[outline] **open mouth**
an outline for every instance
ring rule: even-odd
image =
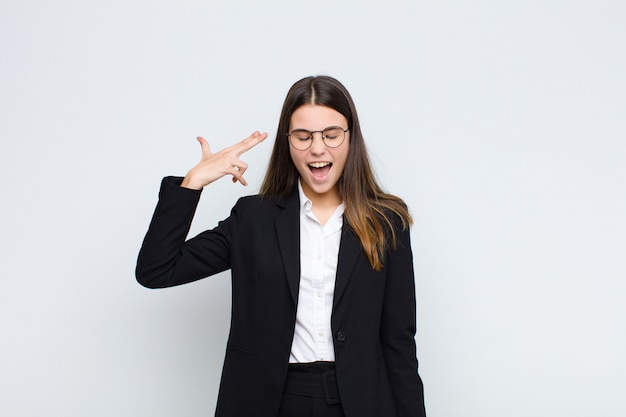
[[[319,179],[324,179],[327,175],[332,167],[332,163],[328,162],[315,162],[308,164],[310,170],[314,178]]]

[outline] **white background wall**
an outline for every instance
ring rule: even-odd
[[[195,135],[204,135],[217,150],[259,129],[274,134],[282,101],[291,83],[309,74],[330,74],[343,81],[355,98],[375,167],[384,186],[407,201],[416,220],[413,232],[419,316],[418,345],[429,417],[626,416],[626,101],[626,3],[620,0],[324,1],[233,2],[142,0],[77,1],[3,0],[0,6],[0,284],[0,416],[205,416],[213,414],[228,328],[230,287],[227,274],[174,289],[150,291],[134,282],[135,259],[153,210],[161,176],[185,173],[200,157]],[[269,140],[243,156],[250,165],[247,189],[224,179],[205,190],[192,233],[211,227],[226,215],[237,197],[258,191],[271,148]]]

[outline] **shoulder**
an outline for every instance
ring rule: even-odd
[[[376,210],[379,221],[384,224],[386,229],[391,229],[395,231],[401,231],[410,229],[412,222],[412,218],[409,212],[408,207],[402,200],[398,198],[387,200],[378,200]]]
[[[250,195],[241,197],[236,201],[235,207],[243,208],[248,209],[258,209],[266,207],[272,207],[281,204],[281,199],[277,197],[264,196],[259,194],[254,195]]]
[[[253,214],[257,217],[263,217],[281,211],[284,206],[284,199],[279,197],[275,197],[259,195],[250,195],[239,198],[233,208],[233,214],[244,214],[246,215]]]
[[[405,248],[410,247],[410,230],[412,223],[412,219],[409,213],[408,208],[404,202],[398,199],[394,201],[392,205],[383,205],[378,212],[379,221],[384,231],[385,236],[386,248],[393,251]]]

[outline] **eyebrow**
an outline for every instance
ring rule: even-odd
[[[324,128],[325,129],[317,130],[313,130],[302,128],[297,128],[291,129],[291,131],[302,130],[302,131],[313,132],[322,132],[327,129],[334,128],[339,128],[345,130],[348,128],[343,128],[342,126],[336,125],[331,125]]]

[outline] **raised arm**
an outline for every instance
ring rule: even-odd
[[[243,175],[248,165],[239,158],[242,154],[265,139],[268,134],[256,132],[242,141],[217,153],[211,153],[208,142],[203,138],[197,138],[202,147],[202,157],[200,162],[190,170],[185,178],[175,177],[167,177],[162,181],[158,202],[139,254],[136,269],[136,277],[139,283],[150,288],[168,287],[187,283],[223,271],[230,268],[230,238],[233,226],[233,214],[213,229],[204,232],[192,239],[185,241],[199,200],[202,188],[208,184],[226,175],[232,175],[234,181],[247,185]]]

